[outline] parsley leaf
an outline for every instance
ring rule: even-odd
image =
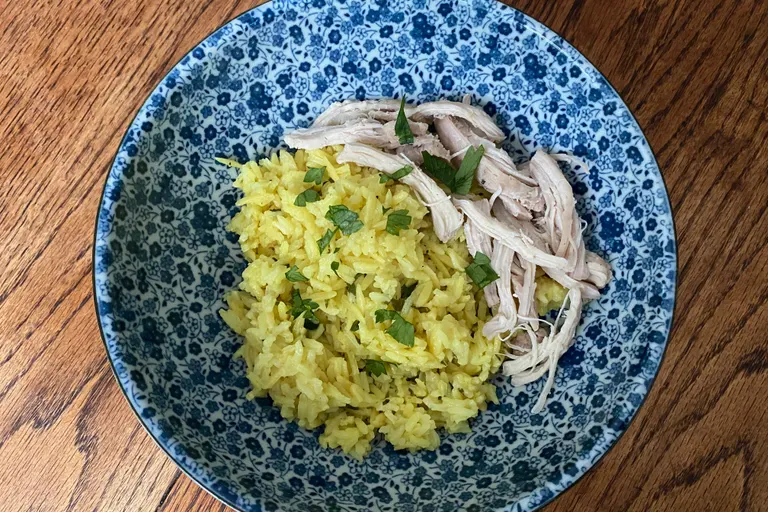
[[[293,265],[285,274],[286,278],[291,282],[295,282],[308,281],[308,278],[301,273],[296,265]]]
[[[309,167],[306,173],[303,181],[306,183],[314,182],[318,185],[322,184],[323,178],[326,168],[324,167]]]
[[[494,270],[491,265],[490,257],[479,251],[474,254],[473,263],[466,267],[465,271],[467,274],[478,287],[483,288],[499,278],[498,274]]]
[[[364,227],[364,224],[360,221],[357,213],[353,212],[343,205],[330,206],[325,218],[329,220],[341,230],[343,234],[350,235],[358,231]]]
[[[307,189],[296,197],[294,205],[301,207],[305,207],[307,203],[317,202],[320,198],[320,194],[316,191],[311,189]]]
[[[338,228],[332,231],[328,229],[321,239],[317,240],[318,247],[321,255],[329,245],[332,239],[338,231]]]
[[[386,207],[382,206],[382,214],[386,214],[386,213],[393,208],[390,207]]]
[[[403,95],[400,106],[395,125],[395,135],[398,137],[400,144],[412,144],[414,141],[414,137],[405,114],[405,102],[406,100],[405,95]]]
[[[350,329],[351,332],[355,332],[359,331],[359,327],[360,323],[359,320],[355,320],[352,325]]]
[[[385,365],[382,361],[374,360],[365,360],[365,368],[366,372],[375,376],[379,376],[388,372]]]
[[[338,278],[339,276],[337,270],[339,269],[340,265],[338,261],[333,261],[330,266],[332,270],[336,275]]]
[[[424,160],[424,170],[431,176],[448,187],[451,191],[455,190],[456,172],[447,160],[432,155],[426,151],[422,151],[422,155]]]
[[[411,347],[413,347],[415,340],[415,330],[413,324],[405,320],[397,311],[381,309],[375,312],[375,317],[376,323],[391,320],[392,322],[386,332],[401,344]]]
[[[305,320],[305,326],[306,324],[306,320],[310,320],[314,324],[320,325],[319,320],[314,312],[319,306],[317,303],[308,299],[302,299],[300,292],[296,288],[292,292],[292,306],[291,313],[295,318],[299,318],[303,313]]]
[[[455,174],[453,192],[464,195],[468,194],[472,185],[477,167],[485,151],[484,146],[480,145],[477,149],[473,147],[468,148],[459,169]]]
[[[391,234],[397,236],[401,229],[407,229],[409,226],[412,219],[408,214],[408,209],[402,209],[394,211],[388,215],[387,220],[386,231]]]
[[[406,165],[393,173],[389,175],[383,173],[380,177],[380,183],[385,183],[390,180],[394,181],[399,180],[409,174],[413,171],[413,167],[409,165]]]

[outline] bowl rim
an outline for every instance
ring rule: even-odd
[[[162,84],[165,77],[183,61],[190,56],[195,49],[224,27],[244,16],[269,7],[275,0],[267,0],[262,3],[226,20],[213,29],[197,42],[166,71],[134,112],[117,146],[102,187],[96,212],[92,242],[91,274],[92,294],[99,332],[113,376],[120,390],[143,429],[152,440],[180,471],[216,500],[238,512],[251,512],[221,495],[204,483],[198,475],[181,463],[149,428],[129,396],[117,373],[114,357],[108,345],[99,308],[96,269],[97,256],[96,245],[103,202],[113,169],[130,129],[149,100]],[[665,192],[665,200],[671,223],[673,256],[675,269],[675,277],[672,284],[672,302],[670,316],[662,351],[654,373],[647,386],[647,390],[622,431],[614,438],[588,467],[565,487],[529,511],[534,512],[540,510],[575,487],[583,477],[597,468],[606,456],[618,443],[634,423],[652,391],[665,360],[674,325],[677,301],[679,269],[677,230],[669,192],[669,188],[659,166],[655,151],[632,111],[606,75],[585,55],[560,33],[517,8],[507,4],[500,0],[489,0],[521,14],[528,20],[543,27],[559,37],[564,45],[569,46],[595,70],[625,107],[637,131],[642,134],[658,171],[658,175]],[[493,512],[507,512],[512,510],[513,502]],[[175,485],[178,475],[172,479],[169,485]]]

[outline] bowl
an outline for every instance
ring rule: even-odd
[[[604,77],[562,38],[522,13],[490,0],[343,1],[289,0],[262,4],[215,31],[180,61],[151,94],[126,132],[106,181],[96,227],[94,257],[95,300],[103,338],[119,384],[146,430],[185,473],[228,505],[239,510],[319,511],[323,510],[472,511],[533,510],[552,499],[579,478],[616,442],[640,407],[656,375],[669,334],[675,297],[676,255],[674,229],[665,187],[651,149],[631,113]],[[439,450],[403,454],[380,442],[363,462],[319,446],[318,431],[308,432],[283,419],[268,399],[246,400],[248,385],[243,364],[232,357],[241,342],[218,318],[224,293],[237,285],[244,263],[235,237],[224,228],[236,210],[235,171],[213,162],[217,155],[243,161],[266,155],[281,145],[284,132],[307,125],[333,101],[349,98],[398,97],[404,94],[415,102],[468,95],[498,121],[507,136],[503,147],[521,162],[537,149],[572,153],[587,162],[589,170],[568,173],[583,220],[588,247],[609,259],[616,276],[599,300],[586,306],[575,344],[560,361],[554,392],[542,414],[530,413],[543,382],[517,388],[497,377],[499,403],[477,417],[469,434],[443,435]]]

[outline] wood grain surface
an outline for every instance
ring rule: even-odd
[[[222,23],[256,4],[235,0],[191,1],[0,0],[0,511],[212,511],[226,509],[182,474],[145,433],[118,389],[108,365],[95,318],[91,285],[92,233],[102,185],[123,132],[156,82],[196,43]],[[632,109],[655,151],[671,196],[679,242],[679,291],[673,333],[656,384],[634,422],[613,450],[571,489],[547,507],[546,511],[768,511],[768,154],[768,7],[763,0],[533,0],[509,2],[565,36],[606,75]]]

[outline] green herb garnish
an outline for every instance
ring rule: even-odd
[[[415,332],[413,324],[405,320],[397,311],[381,309],[375,312],[375,317],[376,323],[380,323],[389,320],[393,321],[386,332],[401,344],[411,347],[414,345],[415,337]]]
[[[358,231],[364,227],[364,224],[360,221],[357,213],[353,212],[343,205],[335,205],[329,207],[329,209],[325,216],[329,220],[341,230],[343,234],[350,235]]]
[[[355,320],[351,326],[350,330],[351,332],[355,332],[359,331],[359,327],[360,323],[359,320]]]
[[[305,320],[309,320],[313,323],[319,325],[320,323],[314,312],[319,306],[317,303],[308,299],[302,299],[300,292],[296,288],[292,292],[292,306],[291,313],[294,318],[298,318],[302,315],[304,315]]]
[[[388,181],[393,180],[391,181],[399,180],[409,174],[413,171],[413,167],[409,165],[406,165],[393,173],[389,175],[383,173],[380,177],[380,183],[384,183]]]
[[[394,211],[388,215],[387,220],[386,231],[391,234],[397,236],[401,229],[407,229],[409,226],[412,219],[408,214],[408,209],[403,209]]]
[[[489,257],[478,250],[473,257],[473,261],[465,270],[467,274],[478,287],[483,288],[499,278],[498,274],[494,270],[491,265],[491,261]]]
[[[382,361],[374,360],[365,360],[365,368],[366,372],[370,374],[375,376],[379,376],[388,373],[385,365]]]
[[[291,282],[297,282],[308,281],[308,278],[301,273],[296,265],[293,265],[285,274],[286,278]]]
[[[405,102],[406,100],[405,95],[403,95],[400,106],[395,125],[395,135],[398,137],[400,144],[412,144],[414,141],[414,137],[405,114]]]
[[[448,187],[452,192],[455,186],[456,172],[447,160],[432,155],[426,151],[422,151],[422,155],[424,160],[424,169],[428,174]]]
[[[328,229],[321,239],[317,240],[317,244],[321,255],[329,245],[332,239],[339,230],[339,228],[335,228],[337,229],[333,230]]]
[[[316,191],[311,189],[307,189],[295,198],[294,205],[301,207],[305,207],[307,203],[317,202],[320,198],[320,194]]]
[[[324,174],[326,169],[325,167],[309,167],[306,173],[303,181],[306,183],[314,182],[318,185],[322,184]]]
[[[386,213],[393,208],[390,207],[386,207],[382,206],[382,214],[386,214]]]
[[[476,150],[474,147],[469,147],[454,178],[454,185],[451,190],[458,194],[465,195],[469,193],[474,179],[475,173],[480,161],[483,156],[485,151],[484,146],[480,145]]]
[[[333,261],[330,266],[332,270],[336,275],[338,278],[339,276],[337,270],[339,269],[340,265],[338,261]]]

